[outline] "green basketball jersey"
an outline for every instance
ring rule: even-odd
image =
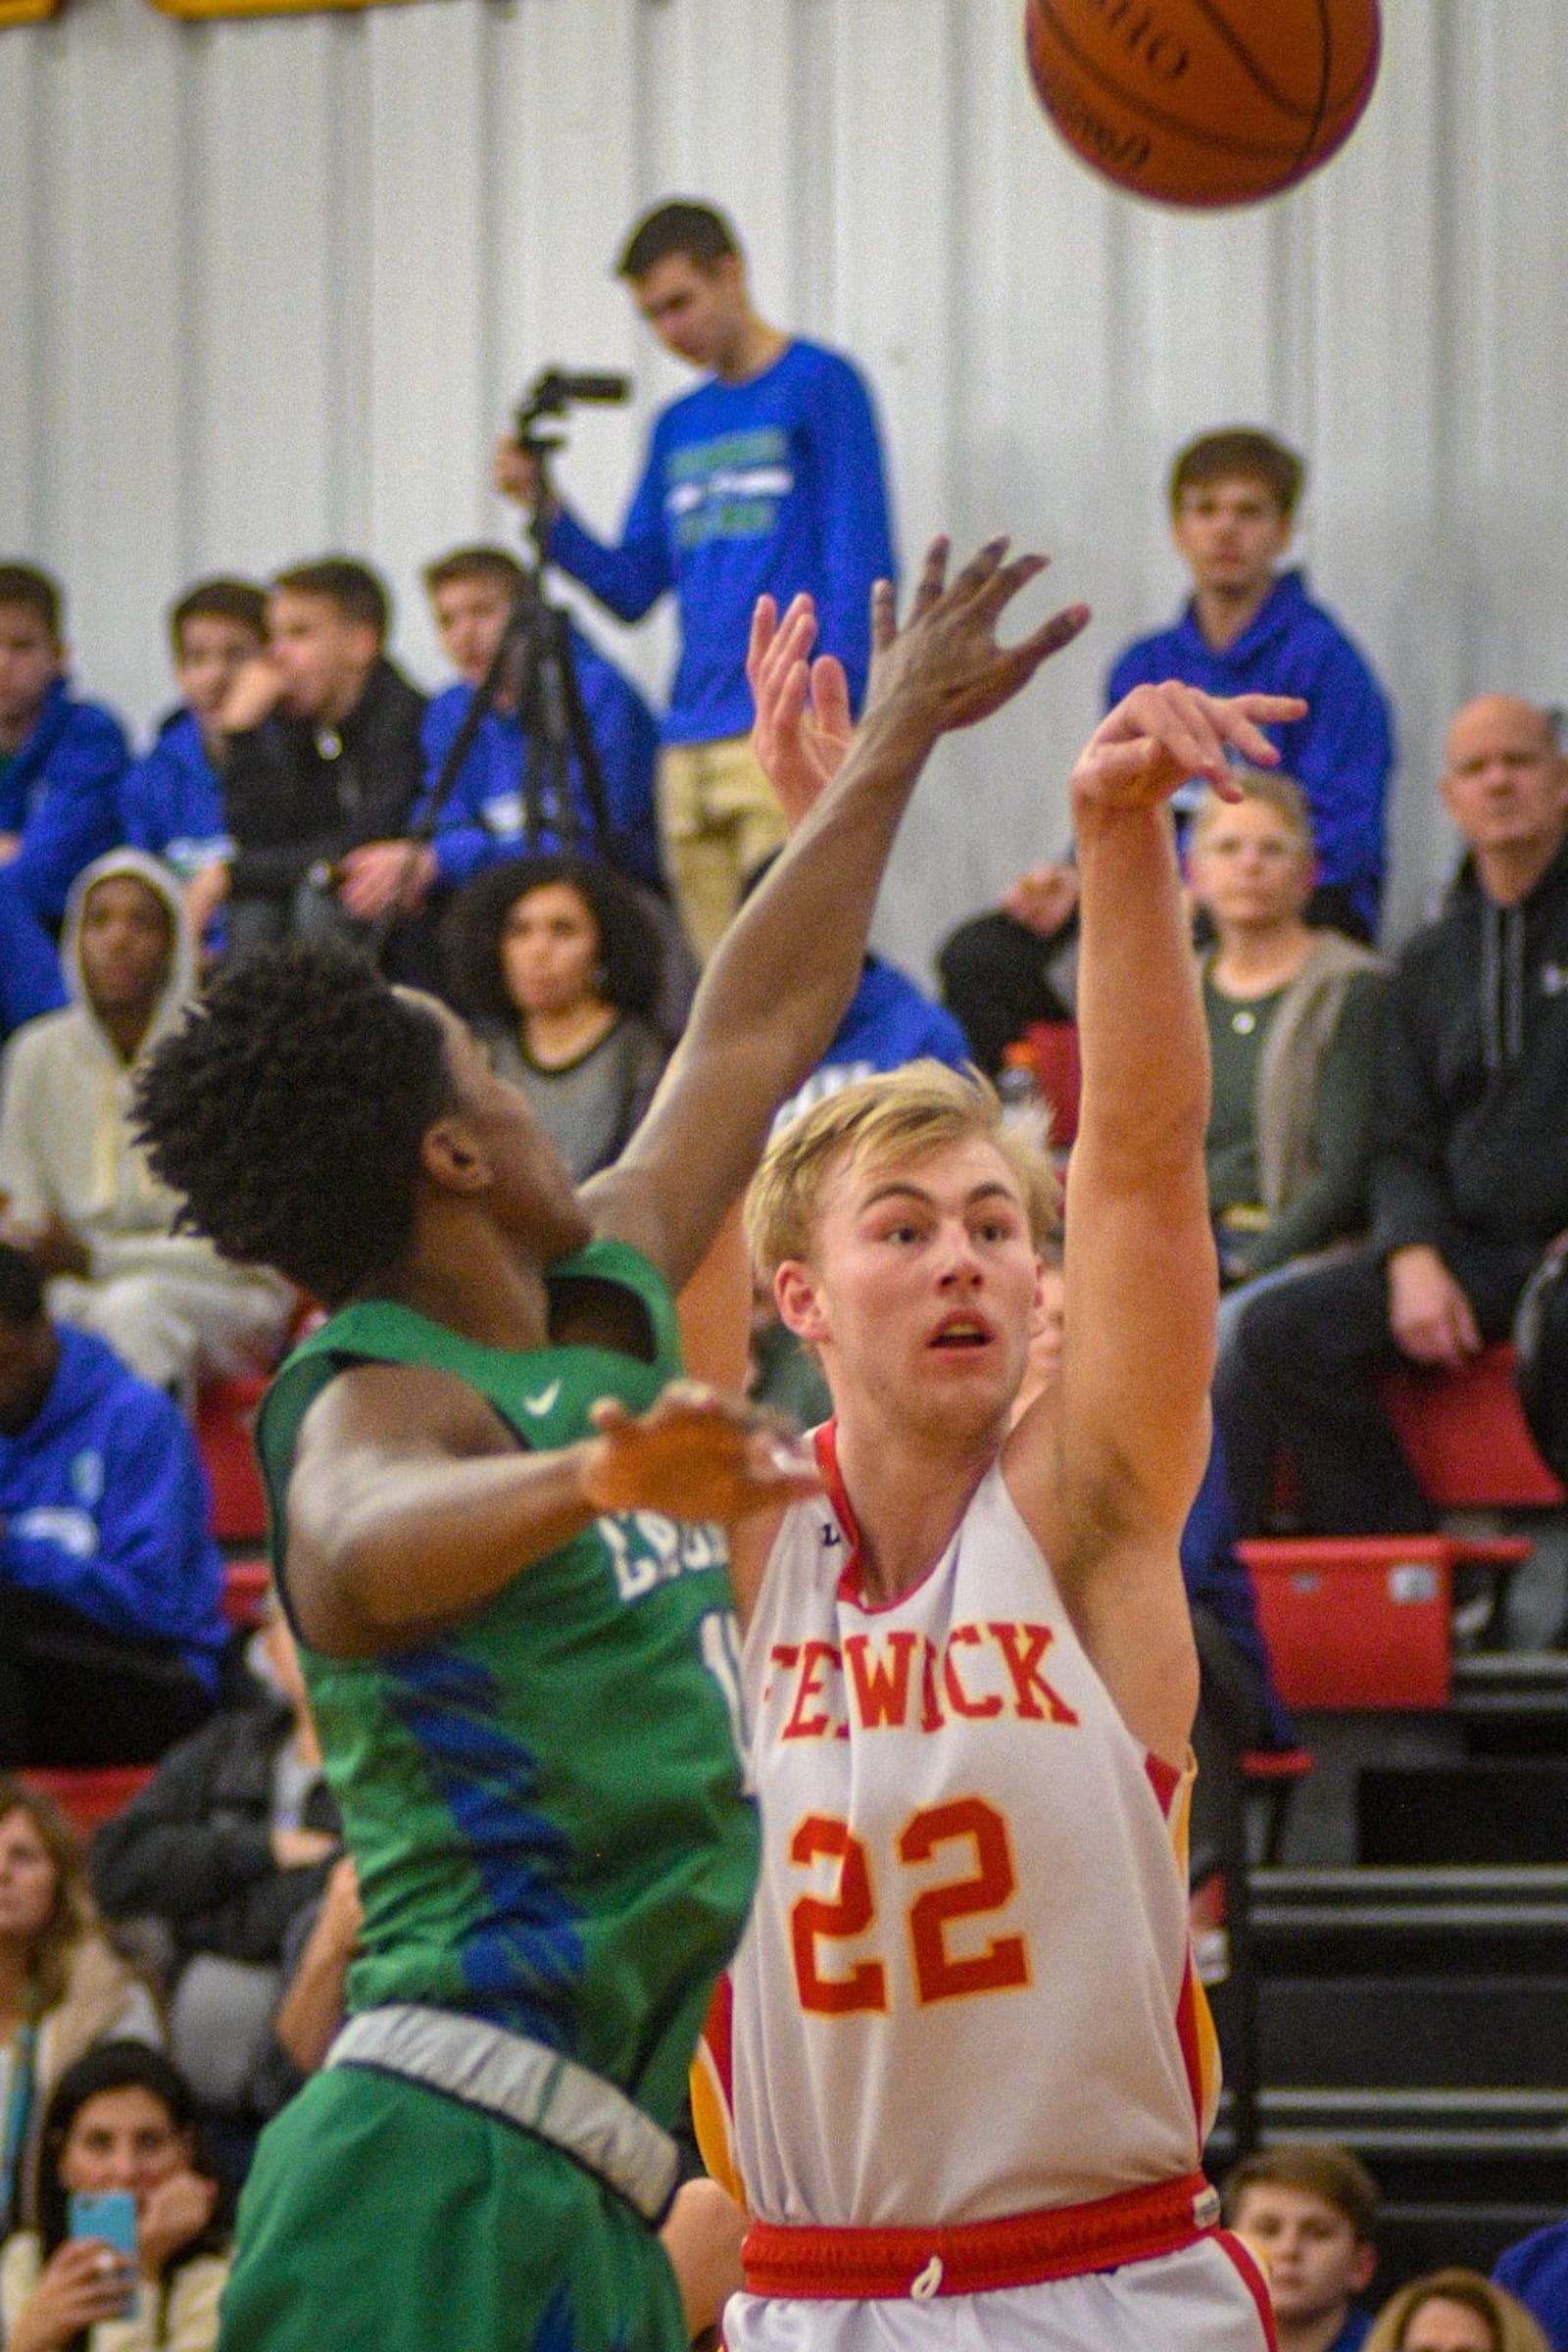
[[[758,1861],[755,1808],[743,1786],[737,1637],[721,1530],[640,1512],[605,1517],[563,1547],[531,1563],[454,1630],[389,1656],[342,1661],[301,1646],[302,1664],[365,1909],[364,1938],[348,1984],[351,2009],[398,1999],[461,2009],[541,2040],[618,2084],[662,2125],[674,2118],[709,1994],[744,1925]],[[485,1397],[526,1447],[552,1449],[589,1435],[588,1406],[608,1395],[642,1412],[681,1367],[672,1301],[657,1270],[625,1244],[599,1242],[550,1271],[553,1294],[577,1281],[616,1285],[641,1304],[649,1335],[648,1359],[579,1345],[521,1353],[480,1348],[398,1305],[373,1301],[346,1308],[301,1346],[276,1377],[257,1433],[272,1509],[274,1555],[298,1429],[312,1400],[340,1369],[364,1361],[415,1363],[458,1375]]]

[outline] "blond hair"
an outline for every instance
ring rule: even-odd
[[[1447,2300],[1483,2319],[1492,2332],[1495,2352],[1551,2352],[1550,2340],[1526,2308],[1510,2294],[1473,2270],[1450,2266],[1411,2281],[1385,2304],[1365,2341],[1363,2352],[1400,2352],[1411,2323],[1426,2304],[1435,2299]]]
[[[1316,849],[1310,807],[1302,788],[1295,778],[1280,771],[1238,768],[1232,771],[1232,780],[1247,799],[1262,802],[1282,819],[1308,861],[1315,857]],[[1205,790],[1193,819],[1188,844],[1192,851],[1200,850],[1207,835],[1235,804],[1222,799],[1210,788]]]
[[[774,1136],[746,1197],[746,1233],[758,1270],[770,1279],[782,1262],[808,1258],[826,1184],[843,1162],[857,1169],[923,1158],[948,1146],[980,1138],[995,1145],[1018,1182],[1032,1239],[1038,1244],[1055,1229],[1061,1191],[1049,1155],[1004,1125],[997,1091],[976,1071],[961,1072],[923,1058],[890,1072],[856,1080],[816,1102]]]

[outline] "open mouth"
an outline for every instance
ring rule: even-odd
[[[989,1326],[977,1317],[956,1317],[942,1326],[934,1335],[930,1344],[933,1348],[952,1352],[977,1351],[989,1346],[993,1336]]]

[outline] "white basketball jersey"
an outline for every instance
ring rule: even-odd
[[[774,2224],[859,2227],[959,2224],[1102,2197],[1195,2171],[1218,2090],[1212,2030],[1191,1967],[1184,1863],[1186,1786],[1130,1736],[1072,1630],[1050,1570],[994,1466],[938,1565],[914,1591],[881,1607],[860,1598],[853,1522],[842,1494],[793,1506],[778,1534],[744,1654],[764,1860],[753,1920],[734,1966],[731,2051],[734,2150],[752,2213]]]

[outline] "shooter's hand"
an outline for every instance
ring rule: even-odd
[[[774,599],[764,594],[755,608],[746,668],[756,708],[751,743],[780,801],[790,830],[801,823],[846,758],[853,731],[848,685],[842,662],[830,655],[809,661],[817,625],[812,598],[804,593],[795,598],[780,620]]]
[[[1180,682],[1141,686],[1117,705],[1091,736],[1072,772],[1071,791],[1075,813],[1145,808],[1166,802],[1185,781],[1200,777],[1225,801],[1243,798],[1225,755],[1231,745],[1252,765],[1273,768],[1281,755],[1260,731],[1260,722],[1290,722],[1305,714],[1307,704],[1296,697],[1250,694],[1230,699],[1213,697]]]

